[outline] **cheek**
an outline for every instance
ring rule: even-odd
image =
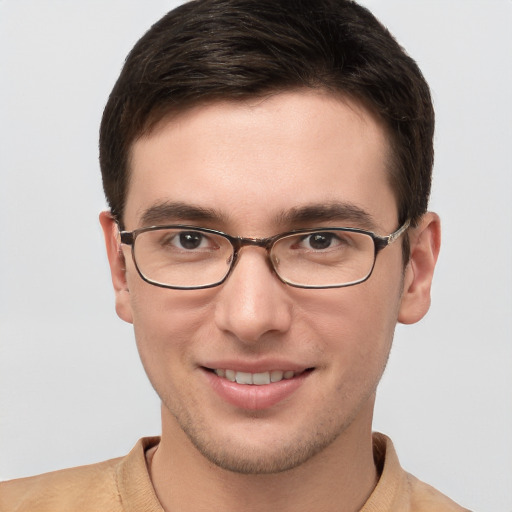
[[[184,362],[193,340],[199,336],[207,336],[204,331],[208,329],[205,319],[211,308],[211,301],[204,291],[189,291],[165,289],[148,284],[139,279],[130,289],[130,298],[135,336],[140,356],[148,374],[159,368],[165,371],[165,366],[178,361]]]
[[[301,309],[303,314],[313,320],[317,317],[320,325],[332,335],[337,333],[345,335],[384,330],[388,331],[396,324],[400,299],[400,282],[393,284],[391,282],[381,283],[376,279],[351,287],[329,290],[322,290],[308,301],[307,297],[301,301]]]
[[[305,298],[301,303],[301,313],[307,326],[315,331],[320,347],[342,360],[344,371],[351,372],[353,368],[363,365],[372,367],[374,362],[379,368],[387,358],[390,349],[397,320],[400,301],[401,279],[399,273],[393,276],[388,275],[383,278],[372,276],[366,283],[342,289],[324,290],[309,299]]]
[[[370,280],[363,284],[361,290],[361,306],[358,316],[359,329],[370,339],[376,340],[379,344],[383,344],[388,351],[389,351],[397,322],[401,296],[402,282],[402,276],[400,271],[392,274],[371,276]],[[365,347],[371,351],[372,345]]]

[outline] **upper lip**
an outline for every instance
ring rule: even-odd
[[[209,361],[200,365],[203,367],[211,370],[220,369],[230,369],[242,372],[253,373],[260,373],[274,370],[293,371],[297,374],[313,367],[312,365],[303,364],[277,359],[270,359],[258,361],[251,361],[235,359],[226,359],[222,360]]]

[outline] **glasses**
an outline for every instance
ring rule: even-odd
[[[131,246],[132,257],[139,274],[144,281],[160,287],[175,289],[200,289],[218,286],[225,281],[235,266],[242,248],[246,246],[257,246],[266,250],[273,269],[280,280],[290,286],[302,288],[333,288],[350,286],[365,282],[372,273],[378,253],[398,239],[410,225],[409,219],[397,230],[387,236],[378,236],[372,232],[354,228],[316,228],[291,231],[266,238],[252,238],[234,237],[216,230],[186,225],[155,226],[138,229],[130,232],[120,231],[121,243]]]

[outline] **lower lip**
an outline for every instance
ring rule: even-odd
[[[290,397],[304,382],[311,371],[306,371],[301,374],[290,379],[284,379],[281,381],[265,385],[249,385],[239,384],[217,376],[213,371],[204,370],[211,386],[218,395],[227,402],[238,408],[249,410],[260,410],[267,409],[277,404]]]

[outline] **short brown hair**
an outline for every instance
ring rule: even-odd
[[[100,162],[105,193],[113,215],[122,224],[129,177],[129,154],[132,143],[165,117],[196,105],[221,99],[243,99],[272,92],[300,88],[318,88],[355,97],[371,108],[385,123],[388,129],[392,154],[389,177],[396,196],[400,223],[410,218],[413,224],[426,212],[430,192],[433,154],[434,113],[428,86],[416,63],[403,50],[388,31],[367,9],[350,0],[193,0],[174,9],[151,27],[130,52],[106,105],[100,129]]]

